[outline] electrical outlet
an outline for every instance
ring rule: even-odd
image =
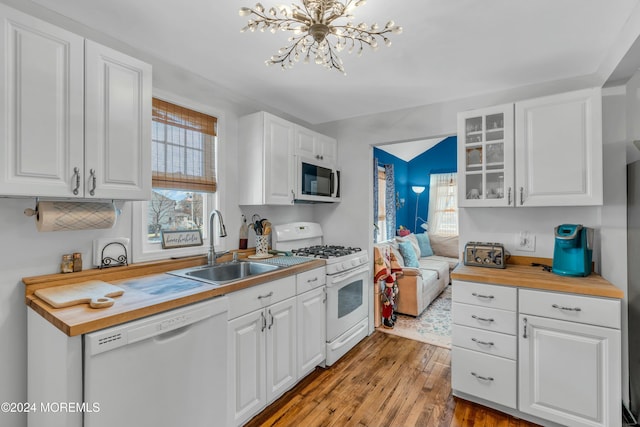
[[[522,251],[535,252],[535,239],[536,241],[535,235],[527,231],[523,231],[515,236],[515,246],[516,250]]]

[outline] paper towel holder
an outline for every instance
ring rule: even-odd
[[[38,215],[38,208],[39,198],[35,198],[35,209],[27,208],[23,211],[24,215],[29,217]],[[115,204],[115,200],[112,199],[111,202],[114,206],[115,211],[117,216],[121,216],[121,210],[117,208]]]
[[[35,201],[35,209],[27,208],[23,211],[24,215],[29,217],[37,215],[38,212],[38,208],[39,198],[36,198]]]

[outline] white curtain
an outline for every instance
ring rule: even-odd
[[[444,174],[431,174],[430,179],[429,209],[428,216],[428,232],[432,234],[436,234],[448,236],[458,236],[458,218],[457,195],[457,173],[446,173]]]

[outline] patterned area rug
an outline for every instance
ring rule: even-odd
[[[381,326],[377,329],[383,332],[411,339],[446,348],[451,348],[451,285],[448,285],[443,291],[427,308],[420,316],[416,317],[398,314],[396,322],[393,329],[388,329]]]

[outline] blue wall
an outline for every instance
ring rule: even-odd
[[[411,190],[411,186],[425,186],[425,191],[419,195],[418,217],[426,220],[428,213],[430,174],[435,173],[449,173],[457,171],[457,137],[453,136],[445,139],[433,147],[408,162],[402,160],[384,151],[374,147],[374,157],[378,159],[379,165],[394,164],[394,171],[396,190],[405,201],[404,207],[397,210],[396,215],[396,226],[402,225],[414,231],[416,208],[416,194]],[[417,226],[419,231],[422,221],[418,220]]]
[[[457,137],[453,136],[445,139],[430,149],[408,162],[408,190],[411,194],[408,200],[408,204],[410,211],[409,217],[412,220],[409,228],[414,231],[416,207],[416,194],[411,191],[411,186],[417,185],[424,186],[426,190],[419,196],[418,217],[427,220],[428,213],[430,174],[457,172]],[[423,230],[419,228],[423,221],[418,220],[418,230]]]

